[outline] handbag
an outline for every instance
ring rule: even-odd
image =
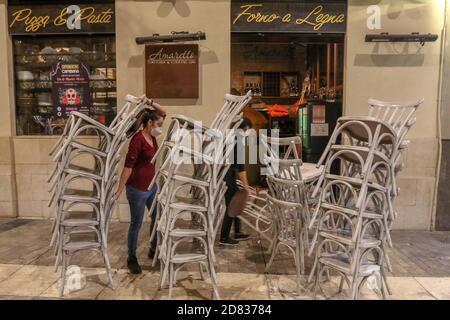
[[[246,190],[242,189],[239,189],[233,196],[230,202],[230,204],[227,213],[229,217],[237,217],[241,215],[247,203],[249,194]]]

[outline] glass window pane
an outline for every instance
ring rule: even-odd
[[[52,96],[52,83],[50,74],[53,66],[58,62],[83,63],[89,67],[89,88],[91,100],[90,113],[93,118],[107,125],[112,121],[116,113],[117,107],[115,35],[73,35],[69,36],[17,36],[13,38],[14,50],[15,78],[16,104],[16,123],[18,135],[60,135],[66,119],[56,117],[55,106]]]

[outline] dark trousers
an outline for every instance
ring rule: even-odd
[[[136,256],[136,252],[140,228],[141,228],[145,212],[145,208],[150,209],[154,197],[155,197],[157,189],[155,184],[151,191],[144,192],[128,186],[126,188],[126,193],[130,208],[130,226],[128,232],[128,257]],[[155,209],[152,213],[151,221],[150,226],[150,233],[151,235],[156,218],[156,205]],[[151,249],[155,250],[157,243],[156,237],[155,236],[151,244]]]
[[[221,232],[221,240],[225,240],[229,238],[230,233],[233,222],[234,222],[234,227],[235,233],[240,233],[241,227],[241,223],[239,218],[228,217],[228,210],[231,200],[238,189],[236,181],[235,173],[233,170],[229,170],[224,179],[227,186],[227,190],[225,194],[225,199],[227,208],[227,212],[225,213],[222,225]]]

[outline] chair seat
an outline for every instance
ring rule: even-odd
[[[356,153],[361,156],[364,161],[366,161],[370,150],[369,147],[363,146],[341,145],[333,145],[332,147],[331,145],[331,150],[336,151],[341,151],[343,150],[348,151],[352,151]],[[381,162],[389,163],[389,159],[386,155],[379,151],[378,150],[374,150],[374,157],[373,161],[376,162],[383,161]],[[354,163],[359,163],[359,161],[355,155],[354,154],[349,152],[350,153],[346,153],[342,154],[343,158]]]
[[[186,253],[182,254],[176,254],[171,258],[171,262],[174,263],[178,264],[185,263],[193,263],[207,260],[207,256],[205,254],[195,253]]]
[[[101,200],[95,197],[86,196],[78,195],[64,195],[60,197],[60,200],[68,201],[72,202],[89,203],[99,203],[100,201]]]
[[[319,233],[320,236],[327,239],[334,240],[340,243],[344,244],[348,246],[355,246],[356,244],[352,239],[352,233],[347,230],[331,231],[333,230],[321,230]],[[381,241],[375,238],[368,237],[359,240],[360,247],[365,248],[369,248],[378,247],[381,245]]]
[[[320,263],[321,263],[332,269],[342,272],[347,275],[351,275],[353,274],[351,266],[347,258],[341,254],[337,254],[334,256],[330,255],[329,257],[322,257],[319,259]],[[374,264],[365,262],[360,265],[358,276],[363,277],[369,276],[375,273],[380,272],[381,269],[379,265]]]
[[[170,208],[174,209],[190,211],[197,212],[206,212],[207,210],[208,209],[204,206],[197,205],[189,203],[181,202],[175,202],[170,204]]]
[[[325,209],[330,210],[341,212],[351,215],[355,216],[359,215],[359,212],[357,208],[351,207],[353,208],[344,207],[337,205],[324,202],[321,202],[321,207]],[[369,219],[383,219],[383,215],[375,212],[368,211],[364,211],[363,213],[363,217]]]
[[[360,187],[363,183],[363,180],[359,178],[345,176],[332,174],[326,174],[324,178],[330,180],[335,181],[333,180],[343,181],[348,183],[354,186]],[[374,190],[378,190],[383,192],[387,192],[387,188],[379,184],[372,182],[368,182],[367,184],[369,191]]]
[[[74,227],[91,226],[95,226],[99,225],[99,221],[91,219],[66,219],[68,220],[64,220],[61,224],[64,226],[69,227]]]
[[[394,136],[392,137],[397,137],[396,130],[387,122],[383,120],[370,116],[345,116],[338,119],[338,124],[340,125],[347,122],[352,121],[361,121],[368,125],[372,132],[375,132],[375,128],[379,125],[381,126],[380,134],[386,134]],[[346,131],[353,137],[359,140],[363,141],[367,141],[366,131],[359,128],[359,125],[354,127],[346,127]],[[388,137],[384,137],[381,142],[383,144],[388,144],[392,143]]]
[[[102,180],[102,174],[93,169],[81,166],[79,166],[71,164],[68,168],[64,169],[64,170],[67,174],[84,176],[87,177],[92,178],[96,180]]]
[[[70,242],[63,245],[63,250],[68,251],[75,251],[93,249],[97,249],[101,247],[101,245],[99,242],[93,241],[83,241],[77,242],[73,241],[75,242]]]
[[[70,144],[71,147],[74,148],[89,152],[93,154],[99,155],[101,157],[107,157],[107,153],[103,151],[101,151],[94,147],[75,141],[71,141]]]
[[[188,183],[193,185],[197,185],[201,186],[208,187],[210,183],[207,181],[194,178],[178,174],[175,175],[171,178],[173,179],[182,182]]]
[[[322,165],[318,167],[315,163],[306,163],[304,162],[300,168],[302,178],[305,183],[309,183],[317,179],[322,173],[324,169],[324,166]]]
[[[206,236],[206,231],[202,230],[190,229],[184,229],[178,228],[171,231],[169,232],[170,236],[175,237],[201,237]]]

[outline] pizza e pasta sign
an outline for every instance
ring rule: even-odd
[[[114,3],[96,4],[81,4],[63,5],[59,4],[51,5],[10,5],[8,8],[8,22],[10,34],[18,35],[33,34],[54,34],[77,33],[115,33],[115,10]]]

